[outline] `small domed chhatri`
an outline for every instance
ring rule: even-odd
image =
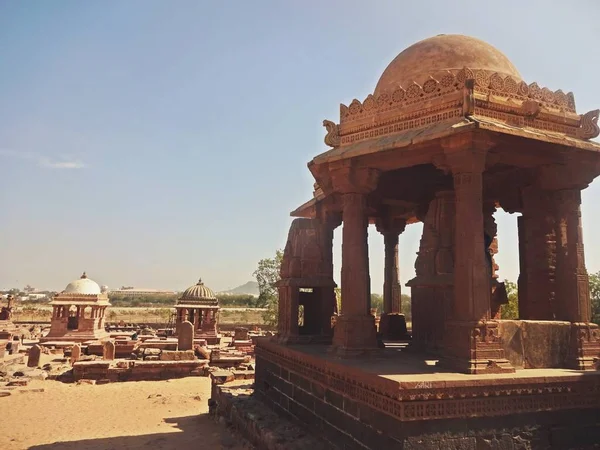
[[[109,334],[105,329],[105,311],[110,305],[107,293],[100,288],[99,284],[88,278],[85,271],[80,278],[68,284],[64,290],[55,296],[50,303],[53,307],[50,332],[39,341],[49,344],[54,341],[82,342],[108,338]]]
[[[213,291],[203,283],[201,279],[195,284],[185,290],[179,298],[175,306],[176,312],[176,334],[179,334],[181,324],[185,321],[191,322],[194,326],[195,339],[205,339],[209,345],[217,345],[220,341],[220,335],[218,332],[218,323],[219,303]]]

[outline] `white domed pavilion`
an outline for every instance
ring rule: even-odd
[[[179,330],[182,323],[187,320],[194,325],[194,339],[205,339],[208,344],[215,345],[220,342],[220,335],[217,328],[218,321],[219,303],[213,291],[203,283],[201,279],[195,285],[191,286],[184,291],[175,306],[176,312],[176,333],[179,334]]]
[[[102,291],[98,283],[88,278],[85,271],[80,278],[68,284],[64,290],[55,296],[51,302],[53,309],[50,333],[39,341],[49,343],[54,341],[65,342],[83,342],[108,338],[108,334],[104,329],[106,308],[110,305],[107,293]]]

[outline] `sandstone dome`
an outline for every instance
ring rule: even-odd
[[[211,289],[204,285],[201,279],[196,284],[190,287],[185,290],[179,300],[216,300],[216,297],[214,293]]]
[[[414,82],[421,84],[431,76],[435,77],[449,71],[454,74],[464,67],[489,71],[511,76],[517,81],[522,81],[521,76],[516,68],[504,54],[491,45],[483,41],[472,37],[460,35],[446,35],[442,34],[418,42],[405,49],[390,63],[381,76],[375,89],[375,96],[401,86],[405,89]]]
[[[68,284],[62,293],[67,294],[95,295],[101,294],[101,289],[99,285],[94,281],[88,278],[85,271],[80,278]]]

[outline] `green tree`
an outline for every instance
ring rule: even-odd
[[[401,311],[405,316],[406,320],[409,321],[412,319],[412,307],[411,298],[409,295],[405,294],[401,294]]]
[[[371,296],[371,308],[373,309],[377,309],[377,313],[379,314],[383,313],[384,309],[383,300],[383,296],[380,294],[372,293]]]
[[[267,308],[263,315],[263,319],[267,325],[276,325],[278,320],[278,294],[276,284],[280,277],[280,270],[283,257],[283,250],[277,250],[274,258],[266,258],[259,261],[258,266],[253,275],[256,279],[259,286],[259,294],[257,306]]]
[[[600,272],[589,275],[589,286],[590,292],[591,310],[591,321],[595,323],[600,324]]]
[[[518,300],[518,292],[516,283],[506,280],[504,282],[508,298],[508,303],[501,307],[501,319],[518,319],[519,315]]]

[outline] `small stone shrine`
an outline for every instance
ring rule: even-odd
[[[219,343],[221,337],[218,331],[218,326],[219,304],[214,292],[200,280],[196,284],[186,289],[178,300],[175,306],[176,312],[176,334],[179,334],[182,323],[188,321],[193,324],[194,336],[195,339],[205,339],[209,345],[215,345]]]
[[[295,210],[281,269],[278,337],[257,339],[255,395],[271,406],[323,432],[334,448],[486,448],[485,443],[501,442],[502,448],[589,448],[600,441],[600,370],[600,330],[590,321],[591,307],[581,228],[581,193],[600,173],[600,144],[590,140],[599,135],[598,110],[578,114],[573,94],[526,82],[506,56],[484,41],[461,35],[439,35],[416,43],[399,54],[384,71],[371,96],[340,106],[339,124],[327,120],[325,142],[331,149],[315,157],[308,166],[317,183],[311,200]],[[398,251],[398,237],[408,225],[423,222],[423,232],[415,265],[416,277],[410,281],[412,308],[412,340],[407,351],[379,347],[375,319],[370,310],[368,226],[373,223],[385,239],[385,273],[383,327],[402,327],[398,259],[409,256]],[[506,289],[496,280],[494,256],[499,250],[493,213],[500,207],[510,213],[519,213],[519,320],[500,320],[500,311],[506,300]],[[331,316],[335,313],[332,255],[332,231],[342,223],[341,309],[331,328]]]
[[[105,329],[105,316],[106,310],[110,305],[107,293],[101,291],[100,286],[94,281],[88,278],[85,272],[80,278],[68,284],[64,290],[55,296],[50,303],[53,307],[50,332],[40,339],[41,343],[55,341],[82,342],[93,340],[100,340],[108,338],[109,334]]]

